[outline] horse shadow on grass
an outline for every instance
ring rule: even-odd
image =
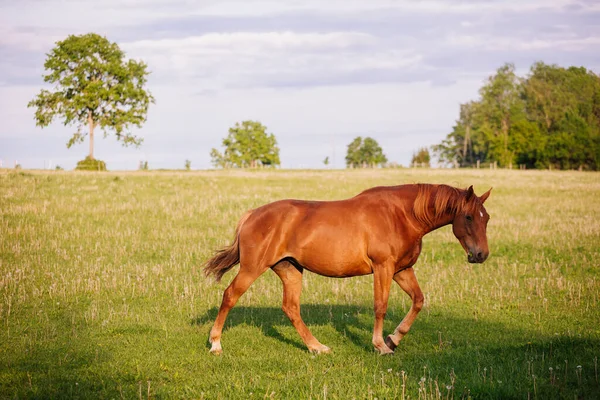
[[[424,309],[413,324],[412,329],[397,349],[406,357],[417,359],[425,357],[470,359],[474,353],[493,358],[499,356],[525,360],[529,353],[544,354],[550,357],[556,356],[561,359],[572,357],[576,352],[590,362],[600,353],[600,340],[591,337],[585,338],[550,332],[541,335],[533,320],[530,327],[522,324],[518,326],[481,318],[465,318],[450,314]],[[320,334],[315,331],[324,326],[332,327],[342,336],[350,341],[356,348],[369,353],[373,352],[371,338],[374,320],[372,307],[352,305],[303,304],[301,308],[301,315],[310,330],[320,339]],[[239,306],[233,308],[228,315],[223,332],[241,325],[248,325],[260,329],[265,337],[272,338],[298,349],[308,350],[294,329],[294,334],[285,336],[280,331],[284,328],[293,328],[291,323],[279,307],[249,306]],[[207,338],[210,329],[218,313],[218,308],[214,306],[190,321],[192,325],[202,326]],[[392,332],[405,316],[407,310],[389,308],[384,324],[384,337]],[[206,347],[211,347],[207,340]],[[407,338],[411,344],[406,343]]]
[[[567,397],[574,393],[584,398],[593,393],[600,393],[600,386],[598,382],[597,361],[600,350],[600,341],[596,336],[583,337],[576,335],[552,332],[542,333],[533,319],[530,324],[513,324],[474,317],[463,317],[444,312],[424,309],[415,322],[410,332],[396,350],[399,356],[393,358],[407,371],[422,371],[425,364],[437,374],[455,373],[463,377],[468,377],[472,395],[490,396],[500,398],[512,398],[517,394],[539,389],[540,398],[555,397],[557,393]],[[302,304],[301,314],[304,321],[317,338],[321,339],[323,326],[332,327],[364,355],[374,352],[371,340],[374,318],[372,307],[354,305]],[[292,325],[279,307],[254,307],[238,306],[230,311],[224,328],[224,332],[237,326],[246,325],[260,329],[265,337],[272,338],[297,349],[308,351],[295,329],[293,335],[288,334]],[[199,326],[206,333],[206,339],[219,309],[214,307],[191,320],[191,324]],[[384,336],[390,333],[401,321],[407,311],[399,308],[389,310],[384,323]],[[486,383],[486,370],[494,374],[494,386],[478,386],[480,381]],[[562,371],[560,377],[552,377],[553,369]],[[535,373],[542,376],[536,384]],[[566,360],[570,369],[565,374]],[[334,349],[340,346],[339,340]]]
[[[369,315],[371,308],[349,305],[303,304],[301,308],[301,316],[311,331],[314,326],[332,325],[337,332],[343,335],[360,348],[371,351],[372,347],[370,341],[365,342],[363,333],[372,328],[372,319]],[[263,334],[267,337],[273,338],[296,348],[306,350],[306,347],[298,335],[292,340],[282,335],[277,327],[293,326],[281,309],[276,307],[253,307],[239,306],[233,308],[229,313],[223,331],[224,332],[233,327],[244,324],[256,327],[262,330]],[[218,308],[214,307],[192,320],[192,325],[199,325],[212,324],[217,316]]]

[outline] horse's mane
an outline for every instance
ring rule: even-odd
[[[445,185],[417,184],[418,188],[418,193],[413,206],[413,212],[415,217],[419,222],[432,227],[441,215],[448,214],[453,215],[464,210],[470,202],[467,201],[465,190]]]

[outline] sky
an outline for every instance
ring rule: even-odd
[[[469,1],[447,0],[304,0],[231,0],[209,1],[173,0],[0,0],[0,159],[4,167],[13,167],[16,161],[24,168],[72,168],[88,154],[88,142],[67,149],[66,144],[77,128],[64,126],[60,118],[44,129],[35,126],[34,111],[26,105],[43,88],[44,60],[55,43],[71,34],[98,33],[117,43],[129,58],[146,61],[151,74],[146,87],[156,99],[142,128],[132,131],[145,139],[140,148],[125,148],[111,136],[96,135],[95,156],[113,170],[137,169],[141,161],[147,161],[150,168],[183,168],[185,160],[191,160],[192,169],[210,169],[210,149],[218,147],[234,123],[249,119],[261,121],[277,138],[283,168],[324,168],[323,160],[329,156],[330,168],[344,168],[347,145],[357,136],[376,138],[389,160],[406,166],[418,148],[440,143],[453,128],[461,103],[478,98],[478,89],[503,63],[512,62],[523,77],[535,61],[564,66],[582,66],[600,73],[600,2],[585,0],[477,0]]]

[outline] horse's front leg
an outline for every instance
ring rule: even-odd
[[[400,341],[408,332],[422,307],[424,302],[424,297],[418,283],[412,267],[400,271],[392,277],[406,293],[411,297],[412,305],[409,311],[405,317],[395,330],[393,334],[387,336],[385,342],[390,349],[395,349],[398,345]]]
[[[394,272],[394,265],[380,265],[373,268],[374,276],[374,305],[375,319],[372,342],[376,349],[381,355],[393,353],[393,349],[390,349],[383,340],[383,324],[387,309],[389,295],[391,283]]]

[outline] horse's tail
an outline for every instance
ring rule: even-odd
[[[215,255],[207,261],[204,268],[205,276],[214,275],[217,282],[221,280],[222,276],[240,261],[239,244],[239,233],[244,223],[248,219],[252,212],[252,210],[246,213],[240,220],[236,228],[235,237],[233,243],[229,246],[217,251]]]

